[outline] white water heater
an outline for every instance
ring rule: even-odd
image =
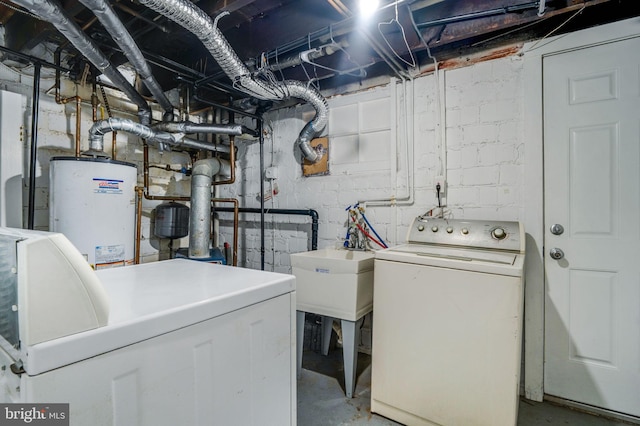
[[[102,158],[62,157],[53,157],[50,162],[50,231],[63,233],[85,257],[93,269],[103,269],[111,267],[134,264],[135,214],[135,188],[137,181],[137,171],[134,164]]]

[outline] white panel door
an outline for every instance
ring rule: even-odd
[[[543,59],[544,77],[545,264],[547,293],[545,308],[545,393],[563,398],[640,417],[640,83],[640,37],[547,57]],[[562,250],[564,257],[555,260],[549,252],[555,248]],[[553,224],[562,225],[564,232],[552,231]]]

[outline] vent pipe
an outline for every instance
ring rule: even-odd
[[[217,21],[229,12],[223,12],[213,20],[203,11],[187,0],[140,0],[141,3],[177,23],[198,37],[233,83],[235,88],[258,99],[278,101],[293,97],[301,99],[311,104],[316,111],[316,115],[310,122],[306,124],[296,141],[308,161],[317,162],[322,157],[322,153],[315,150],[310,144],[310,140],[322,131],[328,121],[328,104],[322,95],[315,89],[301,82],[288,80],[281,82],[274,82],[255,78],[234,51],[217,26]]]
[[[93,41],[88,37],[68,14],[57,0],[15,0],[13,2],[25,8],[43,20],[49,22],[57,28],[76,48],[86,58],[118,88],[123,91],[132,102],[138,106],[138,114],[142,123],[146,124],[150,123],[151,115],[149,107],[146,101],[114,66],[110,62]]]
[[[206,258],[210,256],[211,210],[211,202],[212,194],[211,192],[213,177],[221,171],[222,163],[218,158],[210,158],[197,161],[192,168],[191,185],[191,199],[189,241],[189,250],[188,254],[189,258]]]
[[[159,84],[153,76],[150,68],[142,53],[130,34],[118,17],[109,3],[104,0],[79,0],[83,5],[92,11],[101,23],[121,49],[131,64],[137,71],[144,84],[165,112],[163,118],[164,121],[173,121],[173,107]]]
[[[160,131],[128,119],[118,118],[111,118],[103,120],[96,121],[89,131],[89,150],[85,152],[86,155],[101,156],[105,156],[103,149],[104,147],[104,134],[114,131],[123,131],[138,136],[147,140],[147,141],[176,147],[196,149],[211,151],[228,151],[228,147],[224,146],[218,146],[205,142],[184,138],[184,133],[171,133]],[[241,134],[239,125],[237,129],[233,125],[235,133],[228,134]]]
[[[203,123],[195,123],[188,121],[184,121],[182,122],[163,122],[155,124],[152,127],[157,130],[169,132],[190,133],[205,133],[220,134],[240,136],[243,132],[242,124],[231,124],[227,125]]]

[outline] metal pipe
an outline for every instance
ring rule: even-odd
[[[81,136],[80,138],[81,130],[81,99],[80,95],[75,97],[76,103],[76,137],[75,156],[80,158],[81,146]]]
[[[144,198],[151,200],[174,201],[190,201],[190,196],[168,196],[150,195],[148,191],[149,191],[149,154],[148,152],[149,148],[145,141],[143,148],[143,178]]]
[[[184,121],[180,122],[163,122],[155,124],[151,127],[157,130],[175,133],[177,132],[184,133],[208,133],[232,135],[241,135],[243,132],[242,126],[238,124],[231,124],[227,125],[221,124],[199,123],[195,123],[188,121]]]
[[[112,155],[112,159],[115,160],[117,156],[117,133],[116,131],[112,131],[112,149],[111,147]]]
[[[233,260],[232,265],[237,267],[238,253],[238,243],[239,221],[239,203],[237,199],[233,198],[214,198],[211,202],[222,202],[233,203],[235,206],[227,211],[233,211],[234,215],[233,246]],[[214,206],[214,211],[216,211],[220,208]]]
[[[229,179],[220,181],[212,181],[213,185],[231,184],[235,182],[235,148],[234,144],[235,138],[234,136],[230,136],[229,157],[230,170]]]
[[[29,200],[28,211],[28,229],[34,229],[35,207],[36,168],[37,157],[38,120],[40,89],[40,78],[41,64],[38,62],[34,62],[33,86],[32,105],[31,136],[30,168],[29,173],[29,189],[28,196]]]
[[[260,219],[261,241],[260,252],[261,250],[261,270],[264,270],[265,266],[265,215],[264,192],[264,142],[263,121],[261,120],[258,125],[260,133],[259,142],[259,157],[260,165],[259,163],[260,173]]]
[[[215,157],[196,161],[192,169],[191,184],[191,200],[189,234],[189,258],[206,258],[210,256],[210,249],[209,249],[211,226],[211,193],[213,176],[217,174],[221,168],[221,161]]]
[[[311,248],[313,250],[318,250],[318,228],[319,216],[317,211],[312,209],[305,210],[303,209],[285,209],[277,208],[275,209],[265,209],[264,214],[298,215],[310,216],[312,219],[312,225]],[[238,212],[243,213],[263,214],[263,209],[257,208],[240,207]],[[217,207],[216,212],[233,212],[231,208]]]
[[[104,135],[115,130],[130,133],[152,142],[156,142],[162,144],[167,144],[171,146],[198,149],[202,149],[210,151],[216,151],[216,146],[212,144],[185,138],[184,135],[158,131],[143,124],[127,119],[114,117],[103,120],[96,121],[89,131],[89,149],[85,154],[97,156],[104,156]]]
[[[127,6],[123,4],[118,0],[114,5],[121,10],[145,22],[150,25],[154,26],[159,29],[164,33],[169,33],[168,28],[164,26],[159,24],[153,20],[146,17],[134,10]]]
[[[65,105],[74,99],[76,103],[76,122],[75,145],[75,156],[80,158],[81,146],[81,105],[82,97],[77,96],[62,98],[60,93],[61,85],[61,73],[57,67],[55,73],[54,93],[55,103]],[[60,54],[61,50],[58,48],[54,53],[54,60],[57,65],[60,65]]]
[[[94,77],[94,79],[92,85],[92,94],[91,98],[92,112],[92,120],[93,122],[97,121],[97,111],[99,103],[99,100],[97,94],[97,84]]]
[[[147,103],[142,97],[99,49],[93,40],[89,38],[68,14],[57,0],[14,0],[15,3],[25,8],[45,21],[49,22],[57,28],[76,48],[85,57],[115,85],[126,94],[129,99],[138,106],[138,112],[141,122],[150,123],[151,112]]]
[[[140,257],[141,235],[141,229],[142,207],[142,201],[144,189],[143,187],[136,186],[135,189],[137,196],[137,202],[136,217],[137,215],[136,229],[134,259],[134,264],[140,264]]]
[[[262,118],[257,115],[249,113],[240,109],[235,108],[225,105],[214,102],[203,98],[199,96],[197,92],[200,87],[198,86],[194,86],[193,96],[192,96],[194,100],[201,102],[210,106],[224,110],[228,112],[233,112],[241,115],[259,120]]]
[[[209,142],[201,141],[184,137],[180,135],[171,135],[175,138],[176,142],[173,146],[194,149],[211,151],[212,152],[217,152],[228,153],[228,147],[224,145],[215,145]]]
[[[55,64],[44,61],[39,58],[19,52],[13,50],[4,46],[0,45],[0,51],[4,52],[10,55],[32,63],[40,63],[41,67],[50,68],[61,71],[66,73],[70,73],[73,71]]]
[[[509,6],[476,12],[444,18],[434,20],[422,23],[417,23],[416,25],[418,29],[461,22],[478,18],[494,16],[508,14],[506,13],[520,12],[527,9],[537,9],[539,5],[539,2],[530,2],[517,5]]]
[[[106,0],[80,0],[80,2],[92,11],[116,43],[122,50],[129,61],[137,71],[142,81],[165,112],[163,119],[169,121],[173,120],[173,106],[164,93],[158,82],[153,76],[152,72],[137,44],[116,14],[111,5]]]
[[[314,163],[321,159],[322,153],[313,149],[309,143],[311,139],[322,131],[328,120],[328,105],[326,100],[316,89],[298,81],[271,82],[255,78],[237,55],[217,26],[217,21],[229,12],[223,12],[213,20],[203,11],[188,0],[140,0],[141,3],[170,19],[197,36],[211,54],[228,77],[234,82],[234,86],[245,93],[262,100],[282,100],[292,97],[304,100],[312,105],[316,111],[315,117],[305,126],[296,143],[301,149],[306,159]]]

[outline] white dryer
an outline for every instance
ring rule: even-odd
[[[415,219],[409,231],[407,244],[376,252],[374,272],[374,308],[372,360],[372,411],[407,425],[515,425],[517,420],[523,314],[524,230],[519,222],[450,220],[422,216]]]
[[[279,426],[296,424],[295,327],[295,280],[294,276],[179,259],[94,271],[79,252],[62,234],[0,228],[0,335],[0,404],[68,404],[68,419],[71,426],[121,426],[230,425]]]

